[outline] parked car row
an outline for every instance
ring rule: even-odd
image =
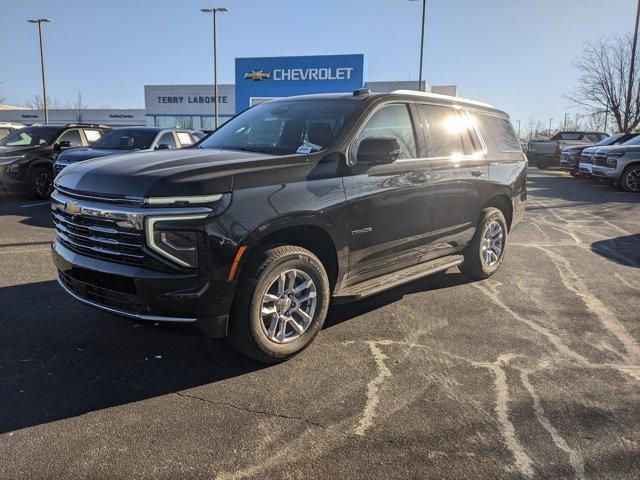
[[[600,181],[618,185],[624,190],[632,192],[640,192],[640,133],[619,133],[610,136],[592,146],[584,145],[575,145],[564,148],[561,154],[560,167],[576,177],[592,177]]]
[[[203,137],[204,133],[196,130],[170,129],[155,127],[128,127],[115,129],[102,125],[72,123],[64,125],[36,125],[14,129],[0,140],[0,190],[27,193],[34,198],[43,199],[48,198],[52,191],[54,177],[68,164],[88,159],[121,153],[144,152],[166,149],[177,149],[192,145]]]
[[[561,158],[561,153],[563,149],[571,146],[590,146],[602,141],[609,136],[605,133],[601,132],[581,131],[561,131],[556,134],[547,140],[533,140],[529,141],[526,152],[530,162],[540,169],[546,169],[546,168],[559,165]]]

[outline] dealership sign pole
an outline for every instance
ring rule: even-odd
[[[218,129],[218,94],[217,71],[217,51],[216,18],[216,12],[227,12],[230,10],[224,6],[219,8],[202,8],[201,11],[205,13],[213,13],[213,65],[214,87],[214,129]]]
[[[48,124],[48,111],[46,90],[45,71],[42,29],[41,24],[51,22],[51,20],[47,18],[42,18],[38,19],[32,19],[28,20],[28,23],[38,24],[39,41],[42,79],[43,97],[42,102],[43,106],[44,118],[44,122]]]

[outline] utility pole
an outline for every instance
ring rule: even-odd
[[[420,49],[419,64],[419,68],[418,91],[422,91],[422,85],[423,63],[424,37],[425,29],[426,7],[426,0],[422,0],[422,13],[421,34]],[[409,0],[412,1],[417,1],[415,0]]]
[[[43,104],[44,122],[48,124],[48,108],[47,103],[45,71],[44,52],[43,46],[42,23],[48,23],[52,21],[47,18],[39,18],[37,19],[29,19],[27,23],[37,24],[38,26],[39,42],[42,80],[43,98],[42,100]]]
[[[518,126],[518,134],[517,132],[518,139],[520,142],[521,126],[521,120],[517,120]]]
[[[638,35],[638,31],[640,18],[640,0],[638,0],[636,15],[634,34],[632,46],[631,59],[626,104],[625,126],[628,128],[628,120],[630,113],[631,103],[631,99],[633,91],[635,63],[636,55],[636,51]]]
[[[204,13],[212,13],[213,23],[213,65],[214,87],[214,129],[218,129],[218,93],[217,70],[217,46],[216,23],[216,12],[227,12],[230,10],[225,7],[220,7],[218,8],[203,8],[200,10]]]
[[[564,116],[563,130],[566,130],[567,128],[567,118],[569,114],[570,113],[565,113]]]
[[[552,135],[551,133],[551,129],[552,123],[553,118],[551,116],[549,119],[549,125],[548,134],[550,139]]]

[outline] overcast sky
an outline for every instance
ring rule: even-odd
[[[71,100],[80,90],[89,106],[144,107],[143,86],[147,84],[211,83],[212,79],[211,40],[211,18],[198,10],[204,6],[227,6],[232,12],[219,15],[219,82],[233,83],[234,57],[364,53],[368,63],[368,81],[417,79],[421,1],[397,0],[121,0],[0,0],[0,96],[6,97],[5,103],[22,103],[41,91],[36,27],[25,22],[28,17],[50,17],[55,22],[44,26],[49,95],[62,101]],[[429,84],[459,84],[459,95],[490,102],[507,111],[513,119],[525,121],[530,117],[547,121],[550,115],[560,122],[568,106],[561,94],[572,89],[577,74],[570,63],[586,40],[633,31],[636,0],[428,0],[424,74]]]

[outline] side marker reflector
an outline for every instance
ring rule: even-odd
[[[230,282],[234,280],[237,270],[239,264],[248,246],[242,245],[244,246],[240,246],[233,261],[228,277],[227,281]]]

